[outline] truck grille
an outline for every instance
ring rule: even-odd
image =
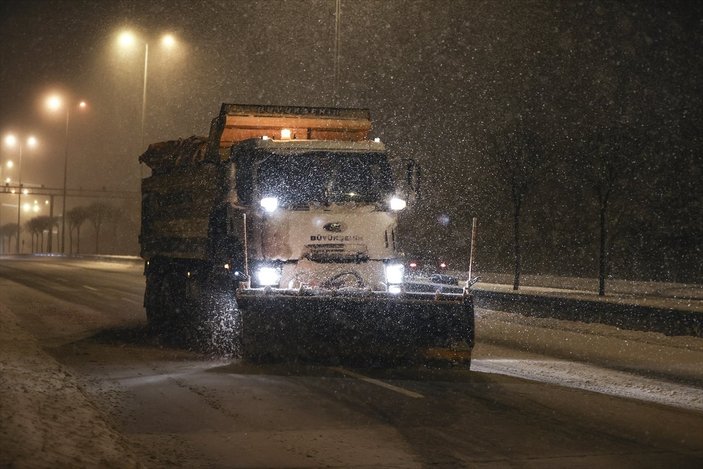
[[[363,244],[311,244],[305,246],[305,250],[303,257],[315,262],[352,262],[357,263],[369,261],[367,246]]]

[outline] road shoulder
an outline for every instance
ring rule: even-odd
[[[105,418],[83,393],[74,376],[42,350],[36,339],[19,326],[17,318],[9,308],[0,303],[0,397],[0,467],[141,467],[119,433],[114,430]]]

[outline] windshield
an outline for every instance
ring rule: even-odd
[[[325,204],[350,202],[375,203],[384,201],[393,190],[389,166],[384,154],[311,152],[297,155],[272,155],[259,163],[256,173],[256,181],[259,193],[262,197],[271,196],[277,197],[281,205],[290,207],[305,206],[316,203]]]

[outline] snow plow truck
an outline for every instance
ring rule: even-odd
[[[152,170],[142,181],[142,216],[140,243],[146,281],[144,303],[149,328],[161,337],[202,350],[241,355],[244,359],[262,361],[301,360],[327,363],[454,362],[469,365],[474,333],[473,302],[467,287],[463,293],[411,292],[404,287],[404,266],[397,253],[397,217],[417,191],[417,166],[410,160],[391,161],[383,143],[369,137],[371,122],[368,109],[225,104],[213,120],[208,137],[194,137],[151,144],[139,160]],[[394,181],[394,167],[402,174]]]

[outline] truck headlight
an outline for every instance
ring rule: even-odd
[[[389,202],[389,208],[393,211],[399,211],[405,209],[407,205],[406,201],[398,197],[392,197]]]
[[[404,264],[395,263],[393,264],[387,264],[385,267],[385,271],[386,283],[389,285],[397,285],[403,283],[404,271]]]
[[[260,204],[265,211],[271,213],[269,212],[274,212],[278,207],[279,203],[277,197],[265,197],[261,199]]]
[[[262,266],[257,269],[255,274],[256,276],[257,283],[262,286],[276,286],[279,284],[281,277],[281,272],[279,268],[268,266]]]

